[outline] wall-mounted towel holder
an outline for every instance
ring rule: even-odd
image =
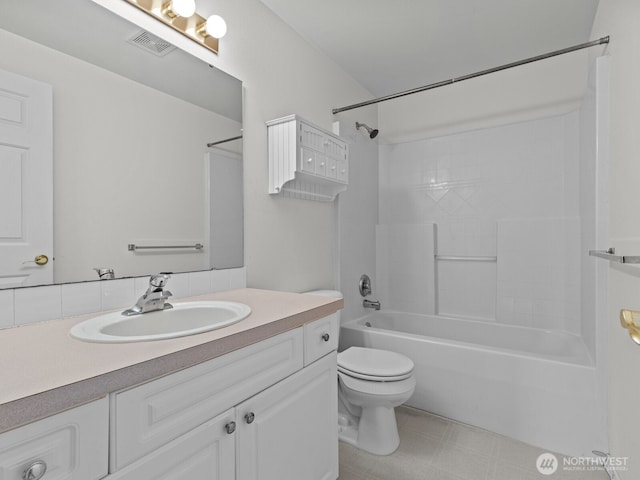
[[[625,264],[640,264],[640,256],[635,256],[617,255],[615,248],[610,248],[604,251],[600,250],[590,250],[588,255],[592,256],[605,259],[607,260]]]
[[[128,244],[128,251],[146,250],[165,249],[190,249],[201,250],[205,247],[201,244],[197,243],[193,245],[154,245],[144,246],[133,244]]]

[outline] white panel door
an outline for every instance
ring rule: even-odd
[[[0,288],[52,283],[53,279],[53,256],[52,111],[52,89],[49,85],[0,69]],[[46,255],[49,261],[43,265],[35,264],[34,259],[40,255]]]
[[[123,469],[109,475],[106,479],[113,480],[235,480],[235,437],[233,428],[235,416],[234,408],[230,410],[207,422],[175,440],[154,451],[146,456]]]
[[[237,406],[237,448],[237,480],[337,480],[338,474],[337,380],[336,363],[336,353],[332,352],[270,388]]]

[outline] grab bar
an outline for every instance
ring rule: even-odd
[[[605,251],[597,250],[589,250],[589,256],[592,256],[605,259],[607,260],[625,264],[640,264],[640,256],[633,256],[617,255],[615,248],[610,248]]]
[[[201,250],[205,247],[201,243],[197,243],[194,245],[171,245],[157,246],[159,245],[153,246],[142,246],[134,244],[128,244],[128,251],[144,250],[151,249],[190,249]]]
[[[455,256],[439,255],[435,255],[435,259],[441,261],[461,261],[482,262],[497,262],[497,256]]]

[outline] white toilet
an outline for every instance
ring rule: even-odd
[[[339,434],[340,440],[377,455],[387,455],[393,453],[399,445],[399,436],[395,417],[394,408],[404,403],[413,394],[416,384],[413,374],[414,365],[411,359],[398,353],[382,350],[351,346],[337,355],[338,381]],[[318,290],[306,293],[341,298],[342,294],[338,291]]]

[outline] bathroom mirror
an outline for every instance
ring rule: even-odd
[[[89,0],[3,0],[0,18],[1,69],[52,86],[53,112],[53,252],[44,252],[55,260],[42,268],[53,268],[53,283],[99,280],[95,268],[113,268],[116,277],[140,276],[161,271],[175,272],[237,267],[243,265],[242,210],[242,139],[242,90],[242,82],[154,36]],[[19,285],[0,281],[0,289]],[[22,269],[39,269],[33,261]],[[214,147],[206,145],[224,141]]]

